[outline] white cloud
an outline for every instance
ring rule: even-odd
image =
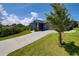
[[[31,18],[25,17],[25,18],[21,20],[14,14],[8,14],[6,10],[5,11],[3,5],[0,5],[0,12],[2,16],[0,16],[1,20],[2,18],[3,20],[2,19],[1,22],[3,25],[7,25],[18,24],[22,24],[26,26],[30,24],[30,23],[38,18],[39,19],[41,20],[43,19],[39,18],[38,17],[38,13],[34,12],[29,13],[33,16]]]
[[[22,20],[21,19],[21,24],[25,25],[26,26],[30,24],[30,23],[34,21],[34,17],[28,18],[27,17],[25,18]]]
[[[35,12],[31,12],[32,17],[38,17],[38,14]]]
[[[0,16],[1,14],[0,18],[2,19],[1,22],[3,25],[7,25],[18,24],[20,23],[20,20],[16,15],[12,14],[8,14],[6,10],[5,12],[3,5],[0,5]]]
[[[32,20],[31,20],[28,18],[23,18],[25,19],[21,20],[21,24],[25,25],[26,26],[30,24]]]
[[[15,15],[11,14],[12,15],[7,16],[5,20],[2,21],[2,24],[5,25],[10,25],[15,24],[19,24],[20,22],[19,18]]]
[[[2,25],[10,25],[10,24],[7,20],[3,20],[1,21]]]
[[[3,5],[0,4],[0,11],[3,11],[4,9]]]
[[[30,24],[32,22],[38,18],[38,13],[34,12],[29,13],[33,16],[31,18],[27,18],[27,17],[22,20],[21,23],[26,26]],[[40,17],[40,19],[41,19],[41,18]]]
[[[7,18],[1,22],[3,23],[1,24],[6,25],[18,24],[22,24],[26,26],[27,26],[32,22],[35,20],[36,20],[37,17],[33,17],[35,16],[33,14],[31,18],[25,17],[25,18],[21,20],[15,15],[12,14],[5,17]],[[42,18],[38,18],[40,20],[44,20]]]
[[[11,24],[19,24],[20,23],[20,19],[15,15],[11,14],[11,16],[10,14],[8,18],[7,16],[7,20],[11,22]]]
[[[3,16],[7,16],[9,14],[7,12],[3,10],[1,13]]]

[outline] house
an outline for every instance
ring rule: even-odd
[[[46,21],[42,20],[35,20],[28,26],[31,26],[32,29],[36,31],[44,31],[50,29],[51,29],[51,27]]]

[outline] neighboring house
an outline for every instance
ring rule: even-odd
[[[52,29],[50,25],[49,27],[49,25],[46,21],[40,20],[35,20],[28,26],[31,26],[33,30],[38,31],[42,31],[50,29]]]

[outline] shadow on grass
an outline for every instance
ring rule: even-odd
[[[79,46],[76,46],[74,42],[69,42],[71,43],[65,43],[63,47],[65,48],[65,49],[69,54],[69,55],[73,56],[75,54],[79,55]]]

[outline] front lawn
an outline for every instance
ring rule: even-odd
[[[31,31],[30,30],[26,30],[17,34],[10,35],[5,37],[0,38],[0,41],[12,38],[20,36],[31,33]]]
[[[39,40],[36,41],[32,43],[17,50],[7,55],[12,56],[64,56],[75,55],[79,55],[79,28],[74,29],[77,30],[75,33],[67,33],[63,34],[63,38],[65,42],[65,45],[62,47],[59,46],[57,42],[58,42],[58,38],[56,33],[53,33],[48,35],[44,37]]]

